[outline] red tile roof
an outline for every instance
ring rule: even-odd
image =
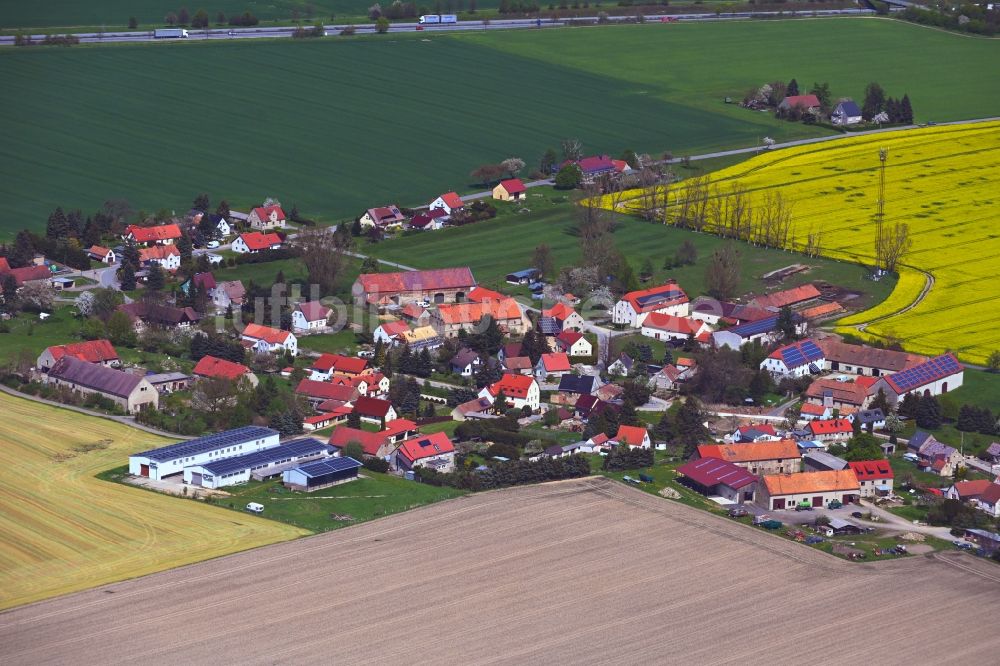
[[[70,356],[91,363],[99,363],[117,360],[119,357],[111,342],[105,339],[73,343],[64,345],[52,346],[47,349],[55,361],[65,356]]]
[[[515,299],[508,297],[497,301],[491,300],[480,303],[443,304],[438,306],[437,312],[441,320],[447,324],[462,324],[479,322],[485,315],[489,315],[499,322],[504,320],[519,319],[523,316],[519,305]]]
[[[392,338],[400,335],[404,332],[409,330],[409,326],[405,321],[399,320],[394,321],[381,322],[380,327],[385,334]]]
[[[508,179],[500,182],[499,184],[507,193],[511,195],[526,191],[526,188],[523,182],[519,179]]]
[[[140,261],[144,262],[151,261],[162,261],[171,256],[180,256],[180,252],[175,245],[155,245],[148,248],[141,248],[139,251]]]
[[[270,344],[284,344],[287,339],[291,336],[290,332],[254,323],[248,323],[241,335],[246,338],[252,338],[256,340],[263,340]]]
[[[466,295],[467,300],[473,302],[480,303],[488,301],[498,301],[506,299],[508,297],[501,293],[481,286],[477,286]]]
[[[269,233],[265,234],[260,232],[255,231],[241,234],[239,237],[250,250],[265,250],[270,248],[275,245],[280,245],[282,241],[281,237],[276,233]]]
[[[644,439],[648,433],[645,428],[636,426],[620,425],[617,434],[613,439],[618,442],[626,444],[630,446],[642,446]]]
[[[743,426],[738,429],[739,432],[744,432],[754,430],[767,435],[774,436],[778,435],[772,424],[760,424],[758,425],[753,425]]]
[[[214,275],[210,272],[205,272],[201,273],[196,273],[191,279],[192,283],[200,289],[207,290],[215,289],[217,285]]]
[[[126,236],[131,234],[137,242],[143,243],[177,239],[181,237],[182,233],[180,227],[176,224],[167,224],[158,226],[146,227],[142,227],[135,225],[129,225],[126,229]]]
[[[711,487],[719,484],[723,484],[737,490],[755,482],[758,478],[744,468],[729,462],[714,458],[702,458],[683,464],[676,469],[677,473],[684,475],[698,484],[705,487]]]
[[[212,356],[204,356],[198,362],[194,368],[193,373],[200,376],[216,378],[224,378],[233,380],[245,374],[250,373],[250,368],[243,364],[230,361]]]
[[[403,308],[400,313],[403,317],[415,320],[419,319],[426,314],[427,310],[414,303],[410,303]]]
[[[675,283],[669,283],[643,290],[639,290],[627,293],[622,297],[625,301],[629,302],[636,313],[650,312],[670,306],[689,302],[688,297],[680,286]]]
[[[343,449],[348,443],[355,442],[360,444],[365,455],[374,456],[378,455],[379,449],[388,441],[389,437],[383,432],[371,432],[346,426],[339,426],[332,432],[328,442],[329,445]]]
[[[376,418],[385,418],[392,406],[391,401],[361,396],[354,402],[354,411],[360,415]]]
[[[958,494],[960,499],[964,500],[977,498],[983,494],[992,483],[990,480],[972,480],[970,481],[959,481],[954,484],[954,489]]]
[[[615,170],[614,161],[607,155],[598,155],[585,157],[577,161],[576,164],[584,174],[596,173]]]
[[[809,108],[817,107],[821,106],[817,96],[813,94],[803,95],[789,96],[785,97],[782,103],[792,108],[796,107]]]
[[[767,475],[762,478],[770,496],[838,491],[859,490],[860,486],[858,479],[853,470],[849,468],[844,470],[821,471],[775,475]]]
[[[542,309],[542,317],[552,317],[562,322],[574,314],[575,314],[575,310],[567,304],[561,302],[548,309]]]
[[[464,203],[459,195],[455,192],[449,192],[444,194],[440,197],[451,210],[460,209],[464,207]]]
[[[309,322],[314,321],[324,320],[328,319],[332,310],[324,306],[318,301],[303,302],[298,304],[297,308]]]
[[[848,462],[848,466],[854,471],[859,481],[889,479],[894,479],[893,471],[888,460],[867,460],[863,461]]]
[[[804,285],[762,296],[753,299],[752,303],[760,307],[771,307],[778,308],[799,303],[820,297],[820,292],[813,284],[809,283]]]
[[[454,452],[454,445],[444,431],[427,435],[420,435],[402,442],[399,447],[398,452],[411,462],[443,454]]]
[[[342,402],[351,402],[358,399],[358,392],[353,386],[340,386],[327,382],[318,381],[307,379],[302,379],[295,389],[295,393],[318,399],[329,400],[334,400]]]
[[[531,362],[530,357],[525,356],[523,357],[505,357],[503,364],[506,369],[512,371],[529,370],[533,367]]]
[[[93,245],[88,252],[93,255],[104,258],[112,251],[108,248],[102,247],[103,246]],[[3,260],[6,261],[6,259]]]
[[[518,374],[504,374],[500,380],[489,386],[489,393],[495,397],[501,392],[507,397],[516,398],[526,398],[531,387],[535,382],[532,377]]]
[[[826,408],[821,405],[806,402],[802,404],[800,410],[800,414],[818,415],[822,415],[826,412]]]
[[[801,459],[795,440],[784,440],[728,445],[722,445],[714,444],[697,446],[698,458],[712,457],[733,462],[746,462],[785,459]]]
[[[566,353],[543,353],[541,357],[542,364],[547,372],[567,372],[571,370],[571,365],[568,357]]]
[[[926,361],[925,357],[908,353],[860,345],[856,345],[842,342],[831,337],[816,341],[818,345],[822,348],[828,361],[857,366],[873,367],[892,372],[898,372]]]
[[[579,340],[584,337],[583,334],[572,330],[565,330],[555,337],[556,339],[565,345],[567,349],[571,347]]]
[[[857,382],[840,382],[835,379],[819,378],[812,382],[806,392],[807,398],[817,401],[822,402],[825,391],[830,391],[834,401],[862,407],[868,396],[868,388]]]
[[[286,215],[280,206],[276,205],[270,205],[272,206],[261,207],[257,207],[253,209],[256,212],[259,219],[265,221],[269,218],[272,211],[277,213],[277,220],[282,221],[286,219]]]
[[[683,317],[679,317],[663,313],[655,312],[651,312],[644,321],[642,326],[692,337],[696,335],[703,325],[703,322]]]
[[[366,359],[338,354],[324,353],[312,363],[312,369],[322,372],[334,372],[346,374],[361,374],[368,368],[368,362]]]
[[[854,431],[851,422],[846,419],[839,419],[813,420],[809,422],[808,427],[813,435],[827,434],[850,433]]]
[[[358,283],[366,294],[379,294],[418,291],[428,291],[452,289],[472,289],[476,283],[471,271],[468,267],[453,268],[387,273],[361,274],[358,278]]]
[[[844,311],[844,307],[835,301],[814,306],[801,311],[801,315],[807,319],[810,320]]]

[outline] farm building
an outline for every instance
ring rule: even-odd
[[[524,199],[526,195],[526,187],[521,180],[516,178],[501,181],[492,191],[492,197],[497,200],[506,201],[520,201]]]
[[[873,395],[865,383],[858,381],[849,382],[828,378],[819,378],[811,383],[806,392],[806,400],[810,403],[833,409],[842,409],[846,407],[857,409],[866,409],[871,400]]]
[[[767,371],[776,376],[802,377],[811,374],[819,373],[824,368],[825,360],[822,349],[812,340],[806,339],[782,346],[772,352],[760,363],[760,368]]]
[[[453,338],[459,336],[459,331],[464,330],[468,333],[475,332],[483,318],[488,315],[495,321],[501,330],[509,334],[521,335],[530,327],[529,321],[522,311],[520,304],[513,298],[506,297],[501,300],[489,300],[479,303],[471,302],[439,305],[431,314],[431,325],[439,335],[445,338]]]
[[[764,442],[727,445],[711,444],[697,446],[695,458],[715,458],[728,461],[746,469],[755,475],[795,472],[799,472],[801,455],[794,440],[780,440],[776,442]]]
[[[800,504],[807,504],[813,507],[822,507],[833,501],[838,501],[846,504],[856,501],[860,495],[860,485],[853,469],[844,470],[808,472],[764,476],[758,503],[769,510],[791,509]]]
[[[729,462],[714,458],[703,458],[680,465],[676,471],[681,477],[679,481],[706,496],[719,496],[732,503],[753,502],[758,479],[744,468]]]
[[[612,314],[614,324],[627,325],[634,328],[640,328],[648,315],[653,312],[678,317],[687,317],[689,313],[689,299],[687,295],[676,282],[670,281],[666,284],[646,289],[627,293],[615,304]]]
[[[903,352],[845,343],[832,338],[826,338],[816,342],[824,353],[826,370],[876,377],[896,373],[924,362],[925,357]]]
[[[72,356],[64,356],[55,362],[43,379],[46,384],[67,388],[85,395],[97,394],[109,399],[131,415],[147,408],[157,409],[159,400],[157,390],[143,377],[116,369],[84,361]]]
[[[427,435],[420,435],[402,442],[396,450],[393,457],[396,469],[404,471],[409,471],[419,467],[428,467],[440,472],[449,472],[454,469],[455,453],[454,446],[445,432],[440,432]]]
[[[40,354],[36,362],[36,368],[42,372],[46,372],[61,358],[65,356],[73,357],[83,361],[108,367],[120,367],[120,359],[111,342],[105,339],[88,341],[48,347]]]
[[[891,404],[897,404],[906,394],[927,395],[934,396],[943,394],[962,386],[964,375],[964,368],[953,354],[948,353],[888,376],[880,378],[871,389],[872,394],[876,394],[881,388]]]
[[[770,309],[779,309],[783,307],[797,305],[819,298],[821,294],[817,288],[812,284],[806,284],[800,286],[757,297],[751,301],[751,304],[759,308]]]
[[[802,456],[803,471],[809,472],[814,471],[834,471],[847,469],[849,465],[847,461],[837,456],[822,450],[812,450]]]
[[[241,455],[279,446],[279,433],[272,429],[259,426],[247,426],[229,430],[135,454],[129,457],[129,471],[131,475],[148,477],[154,480],[159,480],[171,475],[183,472],[183,468]]]
[[[802,113],[814,113],[819,111],[821,107],[820,102],[816,95],[812,94],[802,95],[786,96],[779,105],[778,109],[785,112],[795,109]]]
[[[350,404],[359,398],[360,393],[356,387],[348,385],[336,385],[326,381],[320,381],[304,378],[297,385],[294,392],[299,395],[305,395],[313,404],[329,401],[337,401],[342,405]]]
[[[337,427],[330,436],[328,443],[338,451],[342,451],[349,443],[356,443],[360,445],[365,455],[385,459],[393,453],[400,442],[419,435],[418,426],[413,422],[406,419],[396,419],[388,422],[383,430],[374,432],[343,426]]]
[[[145,375],[144,379],[148,382],[161,394],[166,394],[187,389],[191,384],[193,378],[189,375],[174,371],[176,372],[153,373]]]
[[[404,305],[424,301],[437,304],[462,302],[466,299],[466,295],[475,288],[476,283],[471,271],[468,267],[385,273],[361,274],[352,286],[352,293],[357,303],[373,305]]]
[[[246,482],[252,479],[261,480],[280,475],[284,470],[302,463],[330,456],[334,452],[331,447],[316,439],[304,438],[246,454],[183,467],[184,482],[192,485],[215,489]]]
[[[288,489],[310,492],[342,483],[358,479],[358,470],[362,467],[362,463],[350,457],[333,457],[311,462],[282,472],[282,482]]]
[[[778,316],[773,316],[767,318],[745,323],[726,329],[718,331],[712,333],[712,342],[717,347],[728,347],[739,351],[743,344],[757,340],[766,345],[777,339],[779,333]],[[797,334],[802,334],[805,330],[805,324],[803,318],[794,312],[792,316]]]
[[[363,358],[330,353],[323,353],[309,366],[310,378],[317,381],[327,381],[334,375],[353,377],[372,373],[367,360]]]
[[[888,460],[867,460],[850,462],[848,464],[857,477],[860,485],[860,492],[862,497],[882,496],[891,494],[893,490],[894,473]]]
[[[508,284],[519,285],[525,285],[530,284],[540,279],[542,275],[540,271],[536,268],[529,268],[510,273],[505,276],[505,279]]]

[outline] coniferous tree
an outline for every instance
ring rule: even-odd
[[[937,399],[933,396],[929,395],[925,395],[919,398],[919,402],[917,406],[915,418],[917,426],[921,428],[934,429],[940,427],[942,420],[941,406]]]

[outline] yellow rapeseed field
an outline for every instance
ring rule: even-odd
[[[126,426],[0,393],[0,412],[4,417],[0,426],[0,609],[141,575],[295,537],[307,533],[296,528],[254,516],[243,516],[228,510],[97,479],[96,473],[127,463],[127,454],[168,443],[162,439]]]
[[[873,261],[879,160],[879,149],[887,148],[885,228],[901,222],[909,225],[912,247],[899,268],[900,281],[887,302],[839,321],[840,329],[857,333],[853,326],[870,322],[864,332],[870,337],[900,340],[908,350],[931,354],[951,349],[968,362],[983,363],[991,352],[1000,348],[1000,140],[1000,122],[988,122],[895,131],[779,150],[712,174],[711,181],[725,191],[734,181],[746,188],[752,202],[759,205],[769,191],[779,191],[792,206],[791,230],[795,249],[801,249],[807,235],[819,233],[821,255],[869,263]],[[626,208],[638,206],[640,194],[631,192],[619,206]],[[612,205],[606,196],[601,205]]]

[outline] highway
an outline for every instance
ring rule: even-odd
[[[188,38],[155,38],[152,31],[112,31],[84,33],[75,33],[81,43],[125,43],[160,42],[167,43],[218,40],[273,38],[291,38],[299,26],[277,26],[243,28],[231,27],[200,29],[188,29]],[[597,23],[598,16],[560,19],[543,18],[535,19],[496,19],[469,21],[461,21],[455,24],[422,26],[422,31],[426,34],[456,31],[473,31],[563,27],[570,23]],[[667,22],[675,19],[685,21],[712,21],[747,20],[752,18],[781,14],[784,18],[874,15],[874,11],[861,9],[845,9],[802,12],[740,12],[724,14],[662,14],[645,16],[646,22]],[[407,33],[416,31],[420,24],[415,22],[390,24],[389,33]],[[376,32],[374,24],[354,24],[355,34],[372,34]],[[328,36],[337,36],[348,24],[336,25],[324,25]],[[635,20],[635,16],[608,16],[608,22],[630,22]],[[0,46],[13,45],[15,36],[0,36]],[[38,41],[44,39],[46,34],[35,34],[30,37]],[[58,34],[57,29],[47,34]]]

